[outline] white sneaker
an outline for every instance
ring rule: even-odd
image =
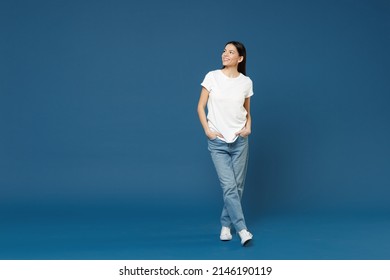
[[[241,245],[243,246],[247,245],[250,240],[252,240],[253,236],[250,232],[245,229],[244,229],[239,232],[238,233],[241,239]]]
[[[230,228],[228,227],[223,226],[221,230],[220,236],[220,240],[224,241],[228,241],[232,239],[232,234],[231,236]]]

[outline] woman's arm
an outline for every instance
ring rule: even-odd
[[[200,121],[206,135],[209,139],[214,139],[218,136],[223,137],[221,134],[210,130],[207,119],[205,110],[209,96],[209,92],[206,88],[202,87],[202,88],[198,104],[197,110]]]
[[[238,132],[237,131],[236,135],[241,135],[239,136],[245,137],[249,136],[251,133],[251,122],[250,105],[250,97],[249,97],[247,98],[246,98],[243,105],[247,112],[247,119],[245,127]]]

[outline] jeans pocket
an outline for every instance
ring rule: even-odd
[[[239,137],[237,138],[244,140],[244,141],[248,140],[249,135],[244,137],[244,136],[239,135]]]
[[[218,137],[216,137],[212,139],[208,138],[206,138],[210,141],[214,141],[218,139]]]

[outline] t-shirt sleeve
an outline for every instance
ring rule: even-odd
[[[208,90],[210,93],[212,85],[212,81],[211,72],[210,72],[208,73],[207,73],[202,83],[201,82],[201,86],[202,86]]]
[[[246,98],[250,97],[254,94],[253,89],[253,84],[252,80],[249,79],[248,89],[247,89],[245,97]]]

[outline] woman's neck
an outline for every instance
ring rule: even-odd
[[[238,72],[237,68],[231,67],[226,67],[222,69],[223,73],[227,76],[231,78],[235,78],[239,76],[240,74],[240,72]]]

